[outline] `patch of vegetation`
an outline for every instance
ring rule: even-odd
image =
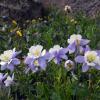
[[[60,11],[60,10],[55,9],[49,13],[49,15],[44,18],[34,19],[30,21],[27,20],[22,26],[21,28],[20,25],[15,21],[10,21],[3,19],[1,19],[0,32],[0,53],[4,52],[3,51],[11,49],[15,47],[18,50],[22,50],[22,54],[18,57],[23,61],[24,57],[27,53],[30,46],[38,44],[42,45],[47,49],[51,48],[53,45],[58,44],[62,46],[63,47],[67,47],[67,40],[71,34],[81,34],[82,36],[91,40],[91,48],[96,49],[100,38],[100,27],[99,18],[95,19],[91,19],[83,15],[79,14],[73,17],[65,13]],[[16,84],[16,86],[13,86],[9,89],[3,91],[9,91],[11,92],[10,96],[8,95],[9,100],[23,100],[21,99],[28,100],[57,100],[55,99],[62,100],[86,100],[84,99],[91,100],[99,100],[100,98],[100,73],[97,71],[92,72],[93,74],[93,85],[92,90],[88,88],[88,85],[87,72],[84,76],[84,73],[78,75],[80,76],[77,77],[80,77],[78,81],[73,78],[70,74],[69,72],[64,69],[63,64],[56,66],[52,61],[48,66],[46,70],[46,71],[39,72],[26,74],[23,70],[25,69],[25,65],[22,63],[14,73],[15,73],[16,80],[15,78]],[[6,92],[4,94],[0,93],[1,98],[6,96]]]

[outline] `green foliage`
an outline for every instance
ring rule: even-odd
[[[19,25],[15,25],[12,23],[3,22],[3,26],[5,29],[4,31],[1,26],[0,31],[0,52],[1,54],[4,50],[11,49],[16,46],[16,49],[21,50],[23,51],[19,57],[23,62],[23,56],[28,53],[28,48],[33,45],[36,44],[40,44],[44,46],[44,48],[48,49],[53,46],[53,45],[58,44],[64,47],[67,47],[67,40],[70,35],[74,33],[77,34],[82,34],[82,36],[86,37],[91,40],[91,47],[95,49],[100,38],[100,26],[98,22],[98,19],[91,19],[82,15],[78,15],[73,17],[66,14],[56,9],[54,9],[46,18],[42,19],[35,20],[29,21],[26,28],[20,28],[20,26]],[[100,73],[95,71],[94,73],[93,71],[93,86],[91,91],[88,87],[88,79],[83,78],[84,74],[82,77],[80,72],[77,77],[81,80],[76,80],[71,74],[64,69],[63,64],[57,67],[54,63],[50,63],[47,68],[46,71],[43,71],[35,73],[30,73],[26,74],[22,71],[25,69],[25,65],[21,64],[15,72],[15,79],[16,85],[11,87],[11,93],[9,97],[5,99],[0,99],[3,100],[53,100],[99,100],[100,98]],[[22,32],[22,36],[16,34],[16,31],[19,30],[19,27]],[[1,94],[2,95],[0,91],[0,96],[2,98]],[[4,94],[6,96],[2,96],[4,97],[8,97]]]

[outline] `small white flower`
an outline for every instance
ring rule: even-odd
[[[35,45],[37,46],[31,46],[29,50],[28,56],[32,57],[33,55],[35,59],[36,58],[37,58],[41,56],[44,56],[46,52],[46,50],[43,50],[43,46],[39,45]]]
[[[64,11],[71,11],[71,6],[67,5],[64,7]]]
[[[98,56],[97,57],[97,52],[95,51],[87,51],[85,54],[85,62],[86,62],[88,66],[95,66],[97,62]]]
[[[63,48],[58,45],[54,45],[54,47],[52,48],[50,48],[49,53],[53,53],[53,52],[57,51],[57,52]]]
[[[71,44],[76,41],[76,42],[80,42],[80,41],[82,38],[83,37],[79,34],[74,34],[70,36],[70,39],[68,39],[68,43]]]
[[[74,67],[74,62],[70,60],[67,60],[65,63],[65,68],[69,71],[73,69]]]
[[[13,84],[14,83],[13,79],[14,81],[14,73],[11,78],[9,75],[6,80],[4,82],[6,87],[7,87]]]

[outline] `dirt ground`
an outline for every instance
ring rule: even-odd
[[[26,19],[30,18],[34,18],[41,17],[43,14],[44,8],[46,9],[50,6],[55,6],[61,9],[64,9],[64,6],[67,5],[71,6],[72,12],[74,13],[82,11],[83,12],[88,16],[90,16],[94,18],[96,16],[100,14],[100,0],[0,0],[0,16],[6,16],[17,19],[18,20],[22,19],[22,18]]]

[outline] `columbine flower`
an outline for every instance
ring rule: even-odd
[[[45,54],[46,54],[46,50],[44,49],[43,51],[43,46],[39,45],[35,45],[37,46],[32,46],[30,47],[28,55],[25,60],[25,64],[29,65],[28,66],[27,72],[28,71],[31,69],[34,73],[35,72],[37,71],[39,67],[44,70],[45,70],[46,66],[46,59],[47,61]]]
[[[75,52],[77,47],[80,48],[83,46],[87,45],[90,41],[86,39],[82,39],[82,36],[79,34],[73,34],[73,36],[72,34],[68,40],[68,44],[69,44],[67,48],[68,48],[69,53],[74,53]]]
[[[1,84],[3,80],[7,77],[8,73],[5,74],[5,75],[2,73],[0,73],[0,84]]]
[[[13,79],[14,81],[14,73],[11,78],[9,75],[6,80],[5,79],[4,83],[6,87],[10,86],[14,83]]]
[[[1,70],[10,69],[8,70],[13,71],[14,70],[14,66],[17,65],[21,64],[20,63],[19,59],[16,58],[16,56],[21,52],[17,52],[16,53],[15,48],[12,50],[10,50],[4,51],[4,53],[0,55],[0,60]]]
[[[94,68],[98,70],[100,70],[100,64],[98,63],[99,57],[97,52],[95,51],[86,51],[84,55],[85,56],[82,56],[80,55],[75,58],[75,61],[79,63],[83,63],[82,70],[84,72],[88,71],[90,67],[91,68]]]
[[[70,60],[68,60],[65,62],[65,66],[64,67],[69,71],[73,70],[74,68],[74,62]]]
[[[54,47],[49,50],[49,56],[50,54],[49,59],[50,62],[53,58],[53,61],[57,64],[59,64],[62,59],[68,60],[66,59],[68,59],[66,55],[67,51],[67,49],[63,48],[58,45],[54,45]]]

